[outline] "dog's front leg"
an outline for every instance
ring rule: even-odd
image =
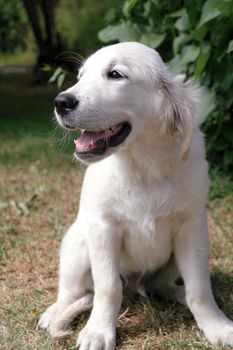
[[[79,350],[111,350],[115,349],[115,339],[117,318],[122,300],[122,283],[120,277],[120,259],[121,233],[116,224],[100,221],[89,230],[88,242],[92,273],[94,284],[94,297],[92,313],[86,325],[79,335],[77,342],[77,346]]]
[[[233,322],[228,319],[217,306],[212,293],[209,273],[208,260],[208,233],[206,216],[204,207],[202,212],[195,218],[191,218],[184,222],[179,232],[175,237],[174,244],[175,256],[181,273],[184,280],[185,287],[186,301],[197,322],[198,326],[202,330],[209,341],[213,344],[218,344],[233,345]]]

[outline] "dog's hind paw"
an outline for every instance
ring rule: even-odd
[[[41,316],[37,325],[37,329],[49,330],[50,324],[51,324],[53,320],[57,310],[57,307],[56,302],[46,309],[46,310]]]
[[[219,324],[218,327],[214,327],[209,330],[206,330],[204,331],[205,335],[211,344],[216,345],[233,346],[233,322],[228,322],[225,324]]]

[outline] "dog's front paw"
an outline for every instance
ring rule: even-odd
[[[115,348],[115,329],[113,332],[111,329],[104,327],[100,327],[100,325],[96,324],[91,326],[87,324],[79,334],[76,345],[77,350],[114,350]]]
[[[224,345],[233,346],[233,322],[224,322],[224,324],[221,323],[204,331],[205,335],[209,341],[211,343],[214,345]]]

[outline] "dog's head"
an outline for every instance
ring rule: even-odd
[[[74,86],[59,94],[55,99],[55,114],[60,126],[70,130],[82,129],[81,135],[75,142],[75,157],[88,164],[103,158],[117,151],[119,147],[126,147],[136,139],[149,122],[154,121],[161,134],[169,134],[181,140],[181,159],[187,158],[189,148],[191,140],[195,95],[194,90],[189,83],[184,83],[184,76],[172,76],[156,51],[140,43],[131,42],[112,45],[101,49],[87,59],[79,72],[78,81]]]

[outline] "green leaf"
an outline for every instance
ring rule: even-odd
[[[176,29],[178,29],[180,31],[185,31],[189,29],[189,19],[187,14],[185,14],[185,15],[181,17],[176,21],[174,25]]]
[[[195,29],[193,32],[193,38],[199,41],[200,42],[202,42],[205,36],[208,31],[208,30],[207,26],[204,25],[200,27]]]
[[[61,88],[64,82],[66,75],[66,73],[64,71],[58,76],[57,81],[57,85],[58,89],[62,89]]]
[[[199,78],[203,71],[209,59],[210,55],[210,46],[208,45],[203,45],[202,49],[201,47],[201,52],[197,60],[195,67],[195,71],[194,73],[196,78]]]
[[[228,53],[232,52],[233,50],[233,40],[231,40],[228,45],[227,52]]]
[[[176,75],[177,74],[178,74],[184,71],[185,70],[183,65],[181,65],[181,61],[180,57],[181,57],[180,55],[176,55],[175,57],[168,62],[167,63],[171,72]]]
[[[224,154],[224,158],[223,160],[225,165],[229,165],[233,163],[233,154],[232,149],[229,149],[225,150]]]
[[[190,35],[182,33],[173,40],[173,51],[175,56],[178,52],[179,52],[181,47],[189,41],[191,37],[190,36]]]
[[[144,3],[144,9],[143,14],[142,12],[143,17],[147,17],[149,20],[150,21],[152,19],[150,15],[151,11],[151,7],[152,5],[151,1],[148,1]]]
[[[187,10],[184,8],[181,9],[170,14],[167,16],[174,18],[178,18],[183,16],[187,14]]]
[[[198,23],[198,27],[200,27],[204,25],[206,23],[210,21],[220,15],[221,13],[215,6],[218,2],[218,0],[207,0],[204,5],[202,9],[202,12],[199,24]]]
[[[209,89],[205,86],[202,86],[201,88],[201,92],[200,97],[201,95],[200,101],[197,112],[197,117],[199,124],[202,124],[207,118],[211,112],[215,109],[216,103],[216,98],[215,93],[214,91]]]
[[[44,64],[42,68],[41,69],[41,70],[46,72],[50,71],[50,73],[53,69],[52,66],[48,64]]]
[[[123,11],[122,11],[125,17],[130,17],[132,9],[134,8],[138,1],[139,0],[128,0],[124,2]]]
[[[50,77],[49,82],[50,83],[54,82],[56,81],[58,77],[62,72],[63,71],[61,67],[58,67],[54,72],[52,76]]]
[[[222,14],[227,17],[231,17],[233,13],[233,4],[232,0],[218,0],[216,5],[215,8],[217,8],[221,13]]]
[[[194,45],[190,45],[188,46],[187,46],[182,49],[181,58],[181,65],[186,66],[190,63],[195,61],[197,58],[200,52],[200,47],[198,47]]]
[[[157,48],[163,42],[165,38],[165,34],[153,33],[146,33],[142,35],[140,39],[140,42],[153,48]]]
[[[128,41],[138,41],[139,39],[140,33],[136,25],[129,23],[126,22],[115,26],[110,25],[105,28],[99,32],[98,36],[101,41],[106,43],[108,42],[115,41],[117,40],[121,42]]]

